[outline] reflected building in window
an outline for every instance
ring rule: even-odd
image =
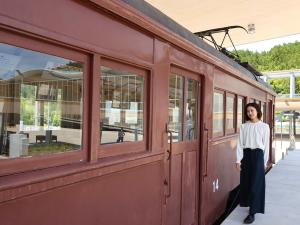
[[[81,149],[82,141],[82,117],[83,63],[70,60],[5,44],[0,44],[0,153],[1,159],[31,156],[76,150]]]
[[[182,131],[183,127],[182,123],[183,119],[183,107],[184,81],[184,77],[176,74],[172,73],[169,78],[169,119],[168,128],[172,133],[173,138],[172,142],[181,142],[183,139],[183,133]]]
[[[107,144],[142,141],[144,138],[144,90],[145,80],[143,76],[134,73],[108,67],[101,65],[100,90],[101,95],[100,102],[100,144]]]

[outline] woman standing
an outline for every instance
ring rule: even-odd
[[[269,125],[261,121],[262,113],[258,104],[254,103],[248,103],[245,108],[245,113],[246,123],[241,125],[240,130],[237,147],[237,156],[236,167],[240,172],[240,207],[249,207],[249,215],[245,218],[244,223],[247,224],[254,222],[256,213],[264,213],[265,209],[265,169],[267,165],[269,153],[269,146],[270,130]]]

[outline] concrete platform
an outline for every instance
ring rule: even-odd
[[[300,224],[300,154],[300,150],[295,150],[293,151],[289,151],[284,160],[280,160],[272,169],[266,176],[266,203],[265,214],[256,214],[256,219],[253,225],[257,224],[262,225],[268,225],[272,224],[279,225]],[[247,216],[248,212],[248,208],[243,208],[238,206],[227,218],[221,225],[236,225],[243,224],[243,219]]]

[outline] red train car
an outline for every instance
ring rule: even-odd
[[[35,1],[0,0],[0,17],[0,216],[2,225],[69,225],[117,225],[182,225],[211,224],[224,212],[229,192],[239,184],[239,174],[234,168],[236,140],[239,127],[243,120],[243,106],[250,101],[258,101],[264,111],[263,120],[269,124],[274,135],[274,91],[258,77],[206,44],[194,35],[143,1],[69,0]]]

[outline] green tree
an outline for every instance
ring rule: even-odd
[[[298,77],[297,76],[295,83],[295,91],[296,93],[300,93],[300,78]]]
[[[283,78],[279,79],[276,79],[270,80],[270,83],[274,89],[277,94],[288,94],[290,92],[289,81],[290,83],[289,78]]]
[[[260,53],[247,50],[239,50],[238,53],[240,57],[241,61],[248,62],[254,67],[258,70],[262,72],[267,71],[281,70],[300,69],[300,42],[296,42],[275,46],[269,51],[264,51]]]
[[[300,69],[300,42],[296,42],[275,46],[269,51],[264,51],[260,53],[247,50],[239,50],[238,53],[242,62],[247,62],[251,64],[255,68],[259,71],[263,72],[268,71],[287,70],[296,69]],[[289,78],[285,78],[283,79],[279,79],[271,80],[270,82],[277,94],[288,94],[290,90],[289,87]],[[300,93],[300,79],[296,77],[295,88],[296,93]]]

